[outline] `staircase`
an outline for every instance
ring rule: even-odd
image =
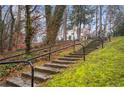
[[[63,57],[58,58],[58,59],[48,63],[45,63],[45,64],[41,66],[35,67],[34,77],[35,81],[34,86],[36,87],[40,86],[38,85],[40,84],[47,81],[48,80],[52,78],[52,76],[56,74],[61,72],[67,68],[72,64],[75,64],[78,60],[82,59],[83,55],[82,50],[82,48],[74,53],[72,53]],[[23,72],[21,76],[17,77],[13,77],[11,78],[6,80],[6,84],[3,86],[8,87],[30,87],[31,83],[31,73],[29,72]],[[100,42],[96,40],[94,41],[93,41],[89,44],[88,45],[86,48],[86,55],[99,47],[100,43]]]

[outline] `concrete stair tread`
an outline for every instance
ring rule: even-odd
[[[44,49],[43,52],[48,52],[48,50],[46,49]]]
[[[81,53],[70,53],[70,55],[76,55],[83,56],[85,54]]]
[[[68,55],[63,57],[69,57],[78,58],[82,58],[82,55]]]
[[[47,63],[43,65],[45,66],[58,68],[66,68],[70,65],[65,64],[67,65],[63,64],[55,63],[51,62],[53,63]]]
[[[74,61],[82,59],[80,58],[68,57],[62,57],[57,59],[62,60],[69,60]]]
[[[95,48],[86,49],[86,51],[94,51],[92,50],[96,49],[96,46]]]
[[[36,67],[35,70],[42,72],[51,73],[57,73],[61,71],[61,69],[57,68],[49,67],[44,66],[40,67]]]
[[[44,81],[51,78],[51,75],[47,73],[43,73],[35,71],[34,73],[34,77],[37,81],[38,80]],[[30,77],[31,79],[31,73],[29,72],[25,73],[22,73],[22,76],[25,77],[29,78]]]
[[[61,70],[65,70],[62,68],[67,68],[69,65],[70,64],[76,63],[76,61],[81,59],[82,58],[84,54],[83,55],[83,50],[81,49],[78,51],[73,53],[69,53],[71,54],[64,57],[58,58],[57,60],[50,62],[52,63],[47,63],[40,67],[39,66],[35,68],[34,77],[37,81],[38,79],[38,84],[37,83],[36,81],[35,83],[35,85],[36,87],[39,83],[40,82],[42,82],[52,78],[52,74],[55,73],[57,73],[61,71]],[[29,72],[27,73],[22,73],[22,77],[15,77],[8,80],[6,81],[9,83],[8,86],[17,86],[30,87],[31,85],[31,73]],[[91,42],[86,48],[86,52],[85,56],[86,55],[96,49],[100,43]],[[45,50],[43,51],[48,51],[46,50]]]
[[[69,61],[65,60],[55,60],[51,62],[53,62],[53,63],[66,64],[73,64],[77,62],[75,61],[71,61],[67,60]]]
[[[7,79],[7,86],[8,86],[11,87],[9,86],[16,87],[31,87],[31,80],[27,80],[23,79],[20,77],[13,77],[9,79]],[[35,82],[34,85],[34,86],[38,86]]]

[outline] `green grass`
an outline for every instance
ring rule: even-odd
[[[88,55],[85,62],[82,60],[81,59],[78,63],[67,69],[62,73],[55,75],[53,79],[49,80],[46,85],[46,86],[50,86],[54,87],[59,86],[64,86],[62,87],[70,86],[74,87],[73,86],[77,87],[81,86],[92,87],[97,86],[95,87],[106,86],[124,86],[124,37],[116,37],[118,38],[113,38],[112,42],[105,44],[106,45],[104,49],[100,49],[93,52]]]

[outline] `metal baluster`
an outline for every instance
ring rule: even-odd
[[[85,47],[83,45],[83,58],[85,62]]]
[[[51,59],[51,45],[49,48],[49,62]]]

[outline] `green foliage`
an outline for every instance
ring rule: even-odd
[[[29,59],[33,57],[33,54],[29,54],[28,56],[27,54],[22,57],[25,59]]]
[[[3,77],[9,75],[11,70],[14,69],[18,71],[22,69],[23,65],[22,67],[22,64],[12,64],[14,63],[10,64],[2,65],[0,67],[0,77]],[[28,59],[33,57],[33,53],[31,56],[31,54],[29,55],[24,55],[23,57],[24,59]]]
[[[84,24],[84,25],[88,24],[93,21],[93,17],[94,17],[95,10],[94,6],[84,5],[74,5],[73,7],[72,14],[70,16],[70,20],[72,20],[72,21],[71,25],[76,24],[77,26],[80,22]]]
[[[17,66],[17,64],[7,64],[5,65],[1,65],[0,68],[0,77],[7,76],[10,72],[9,73],[10,69],[16,68]]]
[[[80,62],[76,64],[72,67],[68,69],[64,72],[55,76],[53,79],[47,82],[48,86],[83,86],[102,86],[124,86],[124,37],[117,37],[119,38],[114,38],[112,42],[105,45],[107,46],[103,49],[97,50],[89,54],[86,59],[88,59],[84,62],[83,60],[78,61]]]
[[[116,34],[122,36],[124,36],[124,22],[120,23],[116,28],[116,31],[114,32],[115,36]]]

